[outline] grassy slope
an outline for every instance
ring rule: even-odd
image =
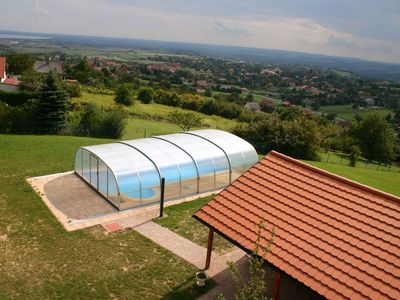
[[[105,299],[117,297],[124,299],[159,299],[163,297],[167,299],[195,298],[196,288],[192,285],[195,268],[133,231],[105,235],[98,227],[71,233],[66,232],[49,211],[45,205],[25,181],[26,176],[34,176],[71,170],[73,166],[75,151],[79,146],[109,142],[109,140],[72,137],[0,135],[0,275],[0,298],[11,299],[52,299],[56,298],[71,299]]]
[[[362,167],[357,167],[355,168],[336,164],[332,164],[324,162],[305,161],[308,163],[315,166],[328,171],[361,183],[381,190],[395,195],[400,196],[400,172],[376,171],[378,170],[365,169]]]
[[[384,171],[400,172],[400,165],[394,162],[390,165],[382,165],[377,162],[369,161],[363,158],[359,158],[356,163],[355,167],[364,169],[362,170],[368,169]],[[326,162],[330,164],[337,164],[345,166],[349,166],[349,155],[344,153],[336,152],[320,152],[321,162]]]
[[[166,119],[166,117],[171,111],[177,110],[189,112],[190,111],[178,108],[157,104],[143,104],[138,101],[136,101],[134,105],[125,109],[130,112],[136,115],[138,119]],[[217,116],[210,116],[199,113],[195,113],[201,116],[206,127],[215,128],[229,131],[231,129],[236,125],[235,121],[224,118]],[[83,93],[82,98],[73,98],[71,102],[92,102],[105,107],[110,107],[114,105],[114,96],[112,95],[91,94],[87,93]],[[157,128],[163,128],[166,122],[161,122],[163,123],[158,123]],[[153,121],[154,125],[159,121]]]
[[[377,113],[384,116],[385,116],[393,111],[390,110],[385,108],[379,107],[374,108],[370,107],[369,107],[365,109],[354,109],[353,110],[352,105],[331,105],[327,106],[321,106],[320,108],[320,112],[327,113],[337,113],[339,118],[347,120],[352,120],[356,114],[358,114],[364,117],[372,113]]]

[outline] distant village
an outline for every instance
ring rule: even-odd
[[[34,71],[40,74],[44,74],[54,71],[61,75],[65,80],[80,82],[87,85],[113,88],[113,79],[117,80],[121,77],[136,78],[150,82],[155,85],[164,88],[172,87],[204,96],[216,96],[241,104],[244,109],[255,112],[262,111],[269,112],[274,111],[277,105],[298,105],[310,110],[318,111],[320,106],[350,104],[359,109],[370,106],[387,107],[393,109],[397,109],[400,90],[399,83],[384,81],[371,80],[335,70],[302,66],[265,66],[246,62],[228,61],[208,58],[172,57],[165,55],[160,55],[149,57],[150,63],[123,61],[102,56],[89,57],[85,59],[92,70],[107,77],[107,80],[94,80],[83,82],[73,75],[70,69],[83,58],[77,56],[68,56],[64,54],[55,55],[40,55],[35,57]],[[7,91],[19,91],[23,79],[21,74],[15,74],[8,71],[6,57],[0,57],[0,73],[1,79],[0,90]]]

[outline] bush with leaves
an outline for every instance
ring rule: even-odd
[[[152,102],[153,101],[154,91],[151,87],[142,87],[141,89],[140,87],[137,98],[143,103],[148,104]]]
[[[35,100],[33,100],[19,106],[10,106],[4,103],[5,102],[0,102],[0,133],[8,133],[27,134],[35,132],[35,123],[34,119],[35,105]]]
[[[397,139],[396,134],[391,124],[388,123],[384,117],[377,114],[371,114],[361,121],[353,124],[349,132],[351,137],[357,140],[363,156],[368,159],[384,163],[388,163],[396,157],[396,149]]]
[[[15,75],[21,75],[23,72],[32,71],[35,61],[33,57],[29,54],[25,53],[13,53],[7,58],[8,70],[11,73]]]
[[[233,133],[243,138],[253,145],[259,152],[264,153],[275,150],[296,158],[315,160],[319,159],[318,153],[320,149],[321,141],[321,135],[319,125],[316,120],[308,118],[306,115],[300,114],[292,110],[290,112],[286,112],[279,115],[275,114],[266,114],[263,119],[248,123],[244,123],[240,124],[234,128]]]
[[[358,159],[361,154],[361,152],[360,148],[356,145],[352,145],[350,149],[349,164],[349,166],[354,167],[355,167],[356,164]]]
[[[173,123],[179,126],[182,130],[187,131],[194,127],[200,127],[202,124],[202,119],[199,115],[189,112],[181,112],[177,110],[174,111],[168,114],[168,119]]]
[[[101,122],[100,126],[99,137],[109,138],[114,139],[121,139],[124,135],[127,123],[127,119],[124,112],[117,110],[112,110],[104,113]]]
[[[117,104],[121,104],[127,106],[134,104],[134,95],[131,86],[128,84],[123,84],[119,86],[116,92],[116,96],[115,96],[114,100]]]
[[[77,127],[73,132],[77,135],[96,137],[118,139],[122,138],[127,124],[127,117],[124,111],[116,110],[117,109],[106,111],[101,109],[96,105],[88,102],[80,113],[80,119],[77,125]]]
[[[69,97],[78,98],[82,96],[82,93],[80,85],[78,83],[70,82],[63,82],[63,87],[69,95]]]
[[[33,70],[29,70],[31,71],[26,71],[22,73],[21,80],[22,82],[20,86],[21,90],[29,92],[33,92],[38,93],[43,85],[44,81],[46,77],[45,74],[42,74],[37,72]]]

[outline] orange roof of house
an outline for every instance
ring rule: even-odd
[[[271,237],[269,230],[274,226],[276,235],[270,252],[266,257],[267,261],[321,295],[329,299],[358,299],[362,298],[383,299],[400,299],[400,198],[377,190],[311,166],[272,150],[264,159],[251,168],[212,200],[195,213],[194,217],[214,229],[246,250],[251,251],[255,249],[258,229],[257,224],[264,219],[265,229],[262,233],[262,245]]]
[[[0,78],[5,78],[6,74],[5,72],[6,64],[6,57],[1,57],[0,55]]]
[[[9,77],[7,77],[3,82],[3,84],[9,85],[18,86],[21,84],[21,81],[15,78]]]

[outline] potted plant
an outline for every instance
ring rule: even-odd
[[[208,278],[207,273],[206,275],[205,271],[200,271],[196,273],[196,278],[198,287],[199,286],[204,286],[206,281]]]

